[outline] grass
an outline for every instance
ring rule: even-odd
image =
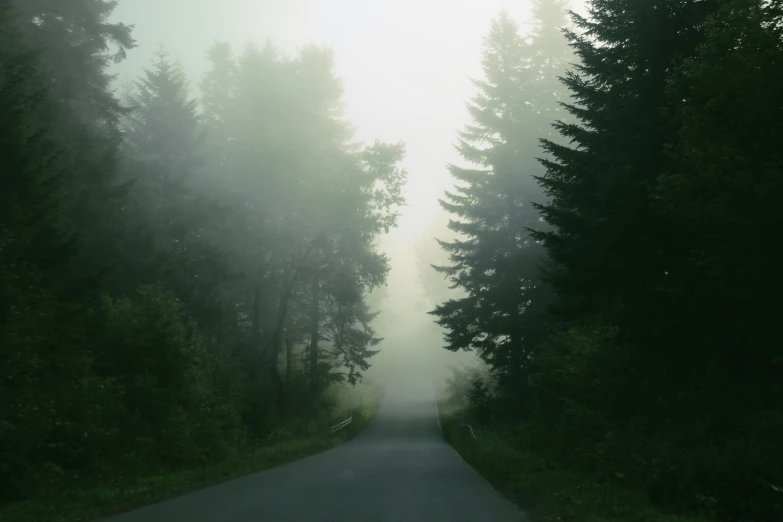
[[[349,412],[353,415],[353,423],[336,434],[330,434],[327,428],[321,435],[295,436],[269,444],[208,467],[146,477],[122,483],[109,484],[94,488],[65,490],[49,494],[41,498],[0,507],[0,522],[82,522],[126,511],[270,468],[330,449],[353,438],[367,425],[373,416],[382,395],[382,390],[374,385],[357,401],[355,397]]]
[[[445,438],[458,452],[461,456],[495,487],[523,509],[531,522],[706,522],[710,519],[662,513],[651,506],[642,492],[616,484],[597,484],[593,477],[558,467],[514,442],[514,438],[501,430],[481,429],[475,431],[475,441],[459,419],[459,412],[441,410],[441,420]]]

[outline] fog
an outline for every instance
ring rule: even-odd
[[[561,0],[6,0],[0,11],[0,449],[0,521],[89,520],[117,513],[116,522],[296,520],[520,522],[531,507],[536,519],[625,520],[783,520],[783,430],[780,338],[782,149],[783,4],[766,0],[643,2]]]
[[[449,365],[474,363],[471,354],[453,354],[442,349],[441,334],[427,313],[434,305],[421,290],[420,270],[431,270],[417,261],[414,244],[432,240],[436,220],[441,231],[446,222],[437,201],[452,181],[445,165],[461,162],[454,147],[456,131],[470,121],[465,104],[475,92],[471,79],[481,77],[482,42],[499,10],[504,9],[524,27],[530,10],[527,2],[487,0],[469,2],[400,0],[389,1],[343,0],[297,0],[277,1],[227,0],[219,3],[208,0],[138,0],[120,3],[114,17],[134,26],[134,35],[139,45],[117,69],[121,82],[134,78],[148,65],[161,42],[184,67],[196,94],[199,80],[205,69],[205,50],[216,41],[226,41],[239,51],[248,41],[262,44],[268,39],[289,54],[311,42],[333,47],[336,57],[336,70],[344,85],[347,118],[355,125],[359,140],[404,141],[408,149],[404,165],[409,175],[405,193],[407,201],[397,228],[382,240],[382,249],[390,256],[392,268],[382,300],[376,303],[382,312],[375,325],[384,340],[381,354],[375,357],[370,375],[398,361],[431,359],[439,377]]]

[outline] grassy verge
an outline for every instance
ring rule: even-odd
[[[445,439],[459,452],[461,456],[496,488],[525,510],[532,522],[706,522],[710,519],[674,515],[659,512],[648,503],[643,493],[618,485],[600,485],[590,476],[560,468],[521,447],[510,434],[498,430],[482,429],[475,431],[476,439],[471,438],[468,429],[464,427],[457,412],[441,410],[441,420]]]
[[[349,407],[339,409],[335,416],[347,414],[354,416],[352,423],[336,434],[329,434],[328,421],[319,427],[328,427],[319,435],[296,435],[269,444],[208,467],[158,475],[121,483],[103,485],[97,488],[68,490],[53,493],[42,498],[0,507],[0,522],[82,522],[125,511],[270,468],[330,449],[353,438],[368,424],[374,414],[383,392],[379,386],[366,386],[361,395],[354,394]]]

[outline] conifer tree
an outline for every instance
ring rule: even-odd
[[[204,76],[201,82],[202,97],[201,98],[202,110],[205,120],[213,131],[219,130],[221,125],[226,123],[230,119],[232,99],[235,93],[236,84],[237,66],[230,45],[224,42],[217,42],[207,51],[207,58],[211,68]]]
[[[777,414],[769,414],[781,397],[773,374],[779,352],[779,332],[768,306],[781,281],[772,267],[779,255],[780,213],[774,203],[781,195],[779,139],[781,131],[778,91],[781,57],[780,8],[769,2],[649,1],[593,0],[588,17],[573,16],[579,31],[568,35],[582,63],[563,80],[575,99],[566,108],[578,122],[556,124],[562,138],[572,144],[543,142],[553,157],[543,162],[548,172],[540,179],[551,200],[540,208],[552,230],[535,234],[544,243],[552,261],[548,275],[557,292],[559,317],[569,324],[549,341],[538,392],[551,399],[544,437],[561,434],[554,444],[582,451],[597,444],[606,449],[593,463],[606,469],[628,469],[645,480],[652,501],[691,509],[694,490],[717,500],[713,508],[727,519],[773,519],[782,512],[770,489],[758,486],[760,475],[767,485],[783,476],[780,465],[747,446],[748,426],[764,426],[753,434],[754,447],[770,447],[783,428]],[[722,435],[706,440],[702,435],[718,426]],[[737,455],[716,464],[715,455]]]
[[[118,4],[118,0],[10,0],[23,21],[22,27],[44,51],[42,55],[42,64],[54,78],[54,95],[56,99],[66,101],[77,116],[86,122],[106,125],[105,129],[110,130],[124,111],[109,87],[113,78],[108,72],[109,65],[124,60],[128,51],[137,46],[132,36],[132,26],[109,21]]]
[[[651,341],[655,333],[656,316],[667,306],[667,294],[656,291],[669,285],[667,271],[671,268],[669,239],[676,223],[658,218],[651,191],[657,177],[671,166],[663,147],[674,130],[661,111],[666,103],[665,81],[677,59],[692,55],[701,35],[700,27],[714,7],[714,2],[631,2],[623,0],[596,0],[591,3],[592,14],[588,18],[573,15],[580,34],[569,30],[568,37],[582,62],[563,79],[575,102],[565,105],[577,122],[558,122],[557,129],[571,145],[544,140],[544,148],[554,157],[543,161],[547,172],[540,180],[551,201],[541,208],[543,217],[553,229],[535,235],[543,241],[553,262],[549,277],[557,289],[563,317],[572,318],[598,311],[617,318]]]
[[[115,291],[126,290],[118,283],[120,271],[132,269],[124,253],[133,249],[120,239],[133,235],[133,224],[140,217],[130,214],[126,206],[127,187],[121,178],[119,149],[122,141],[118,125],[125,110],[110,88],[113,78],[108,67],[125,59],[127,51],[135,47],[131,26],[110,21],[118,0],[8,0],[19,15],[20,29],[41,52],[41,66],[52,79],[53,97],[64,105],[51,124],[63,144],[64,152],[72,167],[62,183],[68,195],[63,210],[82,237],[83,247],[72,278],[95,288],[100,279]],[[114,276],[114,280],[106,280],[109,274]]]
[[[201,89],[200,105],[205,136],[204,141],[205,159],[203,167],[197,174],[194,181],[206,191],[214,191],[220,187],[217,171],[230,176],[227,170],[230,166],[228,159],[228,150],[231,140],[229,133],[234,116],[238,67],[230,45],[224,42],[216,42],[207,52],[209,68],[202,78],[200,85]]]
[[[42,485],[57,479],[51,476],[64,461],[63,455],[79,456],[85,451],[85,437],[97,435],[102,421],[95,413],[95,396],[105,383],[92,376],[88,348],[80,340],[83,334],[83,318],[87,314],[79,292],[71,286],[69,277],[79,241],[63,213],[65,195],[62,182],[68,179],[70,167],[64,147],[51,123],[65,108],[53,93],[51,79],[42,65],[41,51],[20,28],[20,19],[13,8],[0,3],[0,126],[0,153],[3,159],[0,169],[0,369],[0,425],[0,446],[14,450],[0,452],[0,502],[22,498],[35,493]]]
[[[783,223],[778,200],[783,195],[778,166],[783,160],[777,142],[783,132],[776,87],[783,71],[782,7],[756,0],[740,0],[727,3],[707,24],[705,40],[693,57],[679,64],[667,82],[668,105],[667,112],[679,128],[667,151],[677,166],[661,175],[654,195],[663,215],[679,224],[669,242],[676,255],[669,271],[670,289],[677,289],[677,300],[671,303],[667,321],[689,338],[691,362],[713,357],[717,346],[726,358],[725,363],[734,370],[757,363],[765,366],[772,359],[773,345],[777,345],[777,328],[768,299],[779,292],[783,282],[774,267],[781,254],[781,244],[776,232]]]
[[[694,55],[676,66],[667,83],[668,104],[666,113],[677,127],[667,150],[673,167],[660,175],[653,195],[663,218],[677,223],[667,243],[671,249],[667,290],[672,296],[665,312],[658,315],[671,342],[655,346],[655,358],[666,371],[667,384],[677,381],[677,394],[665,393],[666,415],[685,420],[677,428],[677,436],[697,426],[723,426],[723,436],[708,443],[711,452],[688,449],[700,458],[677,462],[677,469],[709,470],[710,483],[703,488],[716,500],[716,510],[728,519],[773,520],[783,516],[783,502],[770,485],[783,482],[783,459],[775,458],[777,441],[783,439],[783,421],[778,412],[783,396],[780,380],[783,358],[777,298],[783,291],[783,278],[778,267],[783,253],[783,213],[780,202],[783,197],[783,149],[783,107],[780,102],[780,86],[783,79],[783,5],[759,0],[738,0],[725,3],[706,23],[704,40]],[[731,459],[715,467],[711,454],[731,455]],[[677,491],[678,498],[685,498],[687,491]],[[711,408],[705,404],[720,404],[720,408]]]
[[[537,139],[547,133],[548,120],[557,106],[558,96],[553,88],[552,73],[565,68],[568,55],[565,39],[558,43],[553,36],[565,22],[565,8],[560,1],[551,6],[538,1],[534,6],[538,24],[527,43],[520,34],[519,27],[504,11],[494,22],[485,43],[483,66],[485,79],[475,82],[479,92],[469,107],[474,123],[461,132],[458,150],[472,168],[449,167],[458,185],[440,204],[454,216],[448,227],[459,235],[455,241],[439,243],[450,255],[450,265],[439,268],[456,288],[464,289],[466,295],[441,304],[432,312],[446,331],[447,348],[453,350],[474,350],[499,373],[508,377],[509,382],[520,384],[525,380],[520,376],[542,332],[538,321],[531,320],[530,306],[535,295],[540,264],[543,260],[543,248],[530,238],[529,228],[538,226],[538,214],[532,203],[541,199],[534,177],[540,172],[535,158],[540,154]]]
[[[67,232],[67,222],[62,213],[64,197],[62,184],[69,172],[62,144],[55,137],[50,123],[60,109],[45,81],[46,75],[40,72],[41,52],[32,50],[27,38],[17,30],[18,18],[8,7],[0,6],[2,47],[0,48],[3,74],[0,78],[0,91],[2,95],[2,125],[4,129],[0,153],[4,159],[0,183],[0,225],[14,249],[5,251],[3,259],[12,265],[33,267],[44,272],[51,270],[56,274],[69,263],[76,245],[72,233]],[[46,285],[59,286],[56,275],[41,282]]]
[[[130,101],[132,111],[124,128],[130,169],[136,174],[133,195],[139,202],[152,232],[153,247],[163,255],[155,257],[158,280],[187,303],[187,310],[204,326],[213,325],[219,318],[222,307],[217,297],[221,281],[227,274],[225,265],[215,245],[208,243],[217,233],[213,231],[221,222],[221,216],[207,198],[195,190],[192,181],[195,174],[202,166],[203,149],[202,130],[196,99],[189,98],[187,79],[179,66],[172,62],[165,48],[161,46],[152,67],[145,70]]]

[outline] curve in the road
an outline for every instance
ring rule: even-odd
[[[499,494],[448,445],[443,441],[438,422],[436,401],[430,387],[408,381],[402,376],[391,382],[375,417],[366,430],[350,442],[332,450],[266,471],[247,476],[111,518],[107,522],[462,522],[520,522],[523,515]]]

